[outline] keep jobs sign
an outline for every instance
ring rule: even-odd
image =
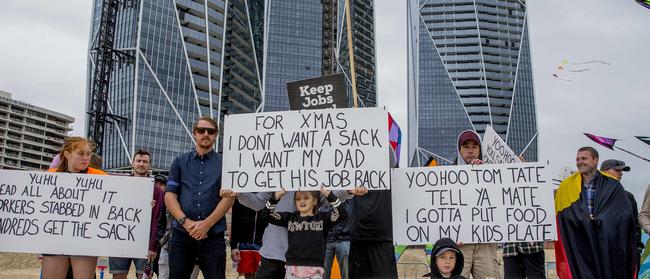
[[[287,89],[289,100],[290,110],[316,109],[333,108],[348,108],[347,91],[344,74],[334,74],[320,77],[296,81],[287,83]]]

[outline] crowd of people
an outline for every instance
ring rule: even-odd
[[[389,190],[369,191],[361,186],[350,190],[330,191],[323,189],[319,191],[236,193],[221,188],[222,158],[213,148],[219,131],[217,123],[209,117],[201,117],[193,124],[194,149],[177,157],[171,165],[168,177],[156,174],[152,207],[152,219],[148,253],[144,259],[109,258],[109,270],[115,278],[125,278],[133,262],[138,278],[149,277],[151,269],[160,278],[196,278],[199,269],[204,278],[225,278],[227,246],[231,249],[231,259],[240,275],[246,278],[330,278],[334,255],[338,262],[341,278],[398,278],[394,252],[392,230],[391,194]],[[554,244],[559,278],[637,278],[641,249],[641,230],[650,231],[650,186],[639,212],[633,195],[626,191],[620,182],[623,172],[630,171],[630,167],[620,160],[605,160],[598,171],[599,155],[594,148],[584,147],[577,150],[576,165],[578,171],[560,184],[555,197],[558,239]],[[430,272],[423,276],[432,278],[546,278],[543,242],[505,243],[500,247],[493,243],[462,244],[444,237],[433,244]],[[50,172],[62,172],[106,175],[99,167],[91,165],[92,144],[82,137],[72,137],[66,140]],[[68,276],[77,279],[94,279],[97,256],[43,255],[42,274],[44,279],[62,279]],[[458,135],[457,146],[458,154],[455,165],[482,164],[481,137],[473,131],[465,131]],[[153,157],[145,150],[139,150],[132,157],[132,176],[148,177]],[[394,151],[391,150],[391,167],[397,166]],[[232,209],[232,220],[228,226],[225,216]],[[502,249],[502,259],[498,258],[497,249]],[[503,261],[503,275],[499,270]]]

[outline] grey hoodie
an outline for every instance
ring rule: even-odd
[[[462,157],[460,153],[461,144],[460,142],[460,138],[462,134],[467,133],[471,133],[475,135],[479,142],[478,143],[481,149],[480,150],[478,159],[482,159],[482,142],[481,138],[475,131],[471,130],[467,130],[460,133],[459,134],[457,138],[457,159],[456,157],[455,165],[466,165],[470,162],[466,162]]]

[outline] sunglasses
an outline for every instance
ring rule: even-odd
[[[209,135],[213,135],[217,133],[217,129],[216,128],[198,127],[194,129],[195,132],[199,134],[203,134],[207,131]]]

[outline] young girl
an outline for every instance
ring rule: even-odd
[[[97,257],[60,255],[44,255],[43,259],[42,268],[43,279],[65,279],[69,268],[73,269],[74,279],[92,279],[95,275],[95,269],[97,262]],[[59,153],[60,161],[57,167],[48,170],[48,172],[63,172],[76,173],[95,174],[106,175],[103,171],[89,167],[91,156],[91,148],[90,144],[86,139],[79,137],[71,137],[65,141],[63,147]]]
[[[288,249],[286,253],[286,273],[285,278],[292,279],[301,279],[305,278],[318,279],[322,278],[325,249],[325,240],[328,229],[347,218],[345,210],[337,210],[341,202],[335,195],[321,187],[320,195],[326,196],[333,209],[328,212],[318,212],[320,196],[317,191],[299,191],[295,193],[294,200],[297,212],[275,212],[275,206],[286,192],[282,191],[277,192],[267,203],[266,208],[262,210],[262,217],[270,223],[279,226],[287,227],[288,233]]]

